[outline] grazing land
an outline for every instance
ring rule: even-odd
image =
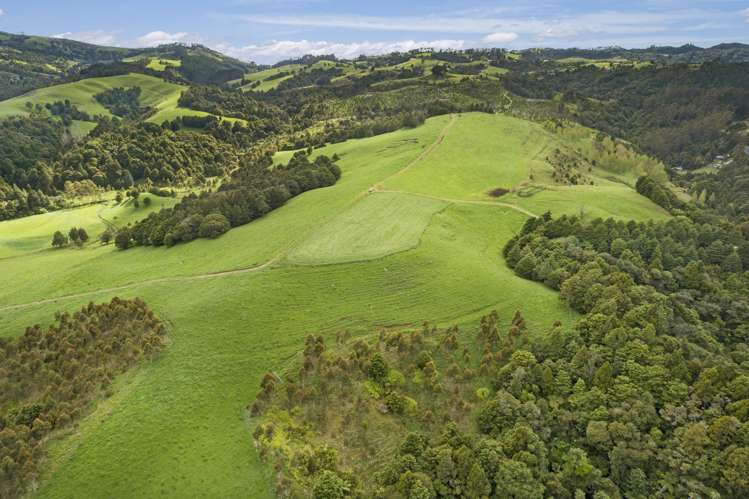
[[[187,87],[183,85],[171,83],[149,75],[133,73],[125,75],[85,79],[77,82],[61,84],[36,90],[24,95],[0,102],[0,118],[17,115],[25,115],[29,113],[27,103],[44,105],[68,100],[80,110],[92,116],[99,115],[110,118],[114,115],[93,97],[107,89],[140,87],[142,91],[139,100],[141,107],[151,108],[155,111],[148,117],[147,121],[159,124],[179,117],[188,116],[205,117],[210,113],[179,107],[178,102],[180,95]],[[78,120],[73,130],[74,135],[82,136],[93,128],[96,124]],[[244,120],[233,118],[223,118],[231,122],[243,122]]]
[[[741,44],[625,49],[421,49],[345,59],[318,53],[267,65],[240,61],[199,44],[175,43],[147,48],[104,47],[63,39],[0,33],[0,360],[0,498],[37,497],[395,497],[404,499],[450,497],[747,497],[749,493],[749,161],[749,47]]]
[[[529,168],[546,168],[538,153],[557,137],[531,131],[536,126],[510,117],[465,114],[430,119],[421,127],[323,147],[314,154],[339,155],[343,176],[335,186],[305,193],[264,218],[231,231],[216,240],[200,240],[172,248],[136,248],[123,252],[93,243],[81,249],[40,250],[44,234],[61,225],[76,223],[95,231],[102,228],[98,215],[124,222],[135,216],[130,207],[101,204],[0,224],[0,234],[17,236],[4,242],[5,259],[0,259],[0,269],[7,284],[0,293],[0,330],[5,335],[19,335],[24,324],[46,320],[54,310],[72,310],[89,301],[103,301],[115,296],[143,298],[169,326],[170,345],[156,361],[120,379],[114,396],[98,405],[73,434],[62,435],[52,444],[49,470],[37,494],[42,497],[73,497],[83,488],[93,495],[181,496],[194,494],[241,498],[250,489],[258,497],[271,495],[269,472],[257,459],[243,411],[265,371],[282,370],[307,332],[314,331],[329,337],[345,329],[355,334],[376,328],[392,328],[431,320],[443,325],[472,323],[494,308],[506,322],[518,308],[535,331],[544,332],[560,317],[568,328],[578,315],[562,304],[552,290],[517,277],[503,262],[499,250],[529,217],[503,198],[494,202],[484,193],[498,185],[514,187],[528,177]],[[619,209],[640,219],[663,218],[662,210],[621,183]],[[482,131],[467,150],[467,161],[445,173],[460,140],[467,140],[470,129]],[[574,211],[580,203],[578,190],[554,191],[558,200],[551,210]],[[583,202],[590,212],[610,210],[607,196],[590,196]],[[440,181],[446,174],[455,178],[454,188]],[[540,212],[546,207],[539,202],[524,206]],[[376,192],[380,184],[400,192]],[[44,275],[43,280],[28,280],[30,273]],[[490,162],[491,151],[499,153],[500,161]]]

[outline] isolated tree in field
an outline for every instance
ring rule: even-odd
[[[81,244],[85,244],[89,239],[89,236],[84,228],[79,228],[78,231],[78,236]]]
[[[58,231],[56,231],[53,236],[52,242],[52,246],[55,247],[60,248],[67,245],[68,243],[68,239],[62,232]]]
[[[79,233],[77,228],[74,227],[69,230],[68,237],[70,241],[76,244],[79,244],[80,240],[80,238]]]

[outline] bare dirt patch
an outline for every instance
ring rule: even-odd
[[[493,189],[488,192],[489,196],[496,198],[502,197],[503,196],[510,192],[509,190],[501,187],[498,187]]]

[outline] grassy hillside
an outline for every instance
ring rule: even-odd
[[[556,183],[551,179],[552,167],[546,159],[556,149],[563,149],[586,155],[591,148],[592,132],[581,127],[554,132],[539,124],[503,115],[474,114],[457,120],[441,142],[438,151],[388,179],[377,187],[382,190],[411,192],[449,200],[478,201],[492,201],[491,190],[502,187],[510,192],[498,200],[511,204],[535,214],[540,214],[549,210],[555,213],[577,214],[582,212],[594,217],[612,217],[625,219],[666,218],[666,212],[635,192],[632,187],[638,175],[643,174],[645,167],[657,169],[648,158],[635,155],[627,157],[627,150],[617,150],[621,163],[615,172],[604,168],[606,161],[598,161],[597,166],[586,173],[588,181],[595,185],[567,185]],[[617,203],[610,203],[606,200],[616,199]]]
[[[339,155],[343,176],[335,186],[304,193],[264,218],[231,231],[216,240],[201,240],[171,248],[137,248],[122,252],[93,244],[81,250],[39,251],[0,261],[5,284],[0,291],[0,336],[19,335],[24,325],[47,320],[56,309],[73,309],[90,300],[101,301],[114,295],[142,297],[169,325],[170,344],[158,360],[120,379],[114,396],[100,403],[75,432],[60,436],[53,445],[48,475],[35,495],[42,497],[99,497],[270,496],[271,471],[259,464],[243,412],[266,370],[282,370],[298,350],[302,337],[311,332],[330,336],[345,329],[357,334],[374,329],[416,325],[427,319],[443,324],[474,322],[482,314],[496,308],[505,327],[520,308],[533,331],[548,331],[556,318],[569,328],[577,315],[562,304],[555,293],[539,284],[518,278],[503,262],[500,250],[528,218],[526,210],[544,211],[540,198],[490,198],[483,193],[494,187],[522,184],[532,164],[535,172],[548,166],[535,154],[554,142],[568,140],[522,121],[500,116],[471,114],[431,118],[421,127],[323,147],[316,154]],[[640,219],[664,217],[663,212],[623,183],[616,184],[622,216],[636,213]],[[576,210],[581,189],[554,190],[561,198],[554,211]],[[585,202],[590,212],[611,210],[610,196],[590,195]],[[50,214],[38,218],[33,226],[55,226]],[[91,208],[81,208],[80,220],[92,221]],[[2,223],[0,234],[16,231]],[[31,223],[19,229],[32,234]]]
[[[121,226],[146,216],[151,212],[174,205],[179,199],[144,195],[152,200],[149,207],[142,205],[136,208],[130,199],[118,204],[113,198],[115,193],[108,193],[110,199],[83,207],[60,210],[41,215],[37,215],[8,221],[0,225],[0,259],[27,254],[34,251],[45,250],[53,251],[50,246],[51,236],[55,231],[59,230],[65,233],[72,227],[84,228],[90,236],[100,234],[111,224]],[[89,244],[99,244],[96,240]]]
[[[239,84],[242,90],[249,91],[265,92],[276,88],[283,82],[301,73],[308,73],[316,70],[336,68],[341,72],[330,80],[332,84],[342,84],[349,80],[355,80],[372,75],[388,73],[392,79],[392,74],[405,70],[417,70],[420,75],[410,80],[430,80],[433,76],[432,69],[437,65],[447,63],[434,58],[429,54],[422,54],[418,57],[411,57],[403,62],[388,64],[377,63],[372,60],[358,61],[335,61],[323,60],[308,64],[295,63],[285,64],[262,70],[248,73],[241,79],[229,83]],[[482,77],[496,77],[506,73],[508,69],[490,66],[487,59],[480,59],[467,63],[449,63],[448,80]],[[395,82],[392,81],[381,81],[373,84],[373,88],[378,88]],[[395,84],[402,83],[403,79]],[[475,67],[475,71],[469,70]]]
[[[95,100],[94,96],[103,91],[117,87],[131,87],[138,86],[142,88],[140,101],[142,106],[156,106],[175,95],[178,97],[184,87],[151,76],[133,73],[126,75],[87,79],[40,89],[15,98],[0,102],[0,117],[27,113],[26,102],[42,105],[68,99],[82,111],[92,115],[112,116],[108,109]]]
[[[28,114],[27,103],[43,105],[49,103],[68,100],[82,111],[92,116],[101,115],[112,118],[111,112],[97,101],[94,96],[103,91],[118,87],[140,87],[142,91],[140,98],[141,107],[153,107],[156,111],[147,121],[159,123],[181,116],[205,116],[210,113],[178,107],[178,101],[181,93],[186,87],[182,85],[174,84],[152,76],[135,73],[125,75],[85,79],[78,81],[39,89],[24,95],[0,102],[0,118],[16,115]],[[86,132],[92,127],[81,124],[79,133]],[[242,121],[231,118],[225,118],[230,121]]]
[[[265,91],[273,89],[281,82],[291,77],[293,73],[301,69],[304,66],[297,64],[290,64],[248,73],[240,80],[242,84],[241,89],[246,90]],[[262,82],[258,85],[253,85],[257,81]],[[283,73],[289,73],[280,76]]]

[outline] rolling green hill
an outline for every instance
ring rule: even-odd
[[[12,34],[0,32],[0,100],[20,95],[33,89],[58,83],[68,75],[86,65],[112,62],[127,56],[132,50],[115,47],[103,47],[66,39]]]
[[[208,116],[209,113],[178,107],[178,101],[181,93],[185,90],[186,86],[168,82],[152,76],[135,73],[125,75],[83,79],[79,81],[39,89],[24,95],[0,102],[0,118],[16,115],[29,114],[27,104],[40,105],[68,100],[82,111],[92,116],[98,115],[113,117],[110,111],[95,99],[95,95],[106,90],[119,87],[140,87],[142,91],[139,101],[142,107],[154,108],[155,112],[146,121],[158,123],[172,120],[180,116]],[[79,124],[83,131],[87,131],[94,125]],[[225,118],[230,121],[243,121],[233,118]]]
[[[595,185],[559,185],[552,182],[547,153],[556,148],[579,150],[591,141],[588,130],[551,131],[542,126],[507,116],[472,113],[431,118],[420,127],[322,147],[315,154],[338,155],[343,175],[336,185],[304,193],[262,219],[232,230],[216,240],[199,240],[169,249],[141,247],[123,251],[93,243],[82,249],[38,250],[42,233],[62,223],[97,226],[95,207],[0,224],[8,258],[0,258],[0,271],[6,285],[0,289],[0,335],[19,335],[26,324],[48,321],[55,310],[72,310],[91,300],[98,302],[115,296],[143,298],[169,326],[170,344],[157,360],[119,379],[113,396],[100,402],[73,432],[58,435],[52,444],[47,474],[34,495],[46,497],[107,496],[123,497],[188,496],[271,497],[272,471],[259,462],[244,414],[265,371],[283,371],[308,332],[330,337],[345,329],[355,335],[378,328],[391,329],[433,320],[440,324],[469,323],[496,308],[505,327],[520,309],[532,331],[546,332],[558,318],[569,329],[577,317],[549,288],[517,277],[501,258],[501,249],[533,212],[604,214],[643,220],[667,218],[667,213],[635,192],[627,182],[633,171],[594,169],[586,173]],[[497,199],[486,194],[499,186],[511,192]],[[126,220],[126,208],[104,207]],[[628,162],[634,170],[647,158],[632,157]],[[277,161],[284,162],[291,153],[279,153]]]

